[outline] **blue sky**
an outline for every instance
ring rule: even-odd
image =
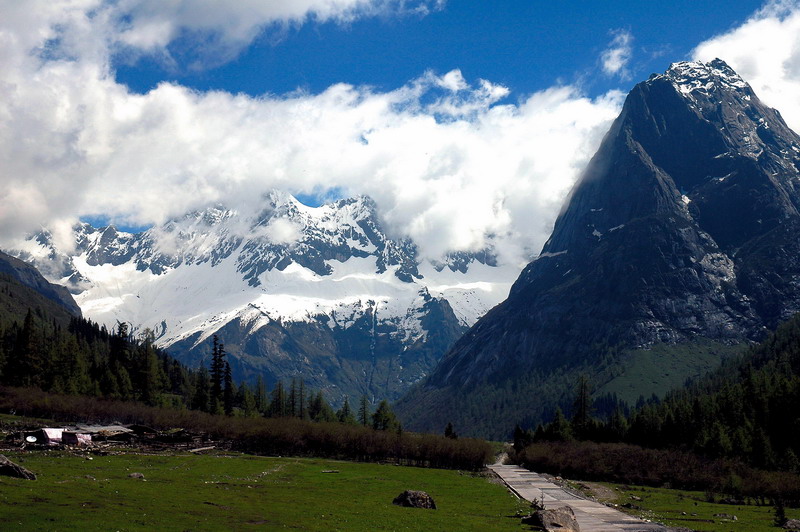
[[[502,261],[521,265],[539,252],[569,192],[621,108],[626,93],[636,83],[680,60],[725,59],[768,105],[778,108],[791,127],[800,130],[800,0],[701,2],[561,2],[450,0],[39,0],[0,0],[0,247],[44,226],[67,241],[71,226],[79,219],[137,229],[219,203],[243,212],[258,212],[270,190],[285,191],[312,205],[334,197],[364,194],[373,197],[385,226],[392,236],[413,238],[422,255],[436,259],[450,251],[494,248]]]
[[[147,57],[126,65],[122,60],[116,67],[116,78],[138,92],[146,92],[165,79],[201,90],[221,90],[258,95],[266,93],[281,94],[299,89],[317,93],[336,83],[366,84],[385,91],[397,88],[430,69],[442,73],[458,68],[467,79],[484,78],[507,87],[517,94],[531,93],[559,83],[579,83],[592,96],[616,87],[626,90],[652,72],[662,72],[673,61],[686,59],[696,45],[741,23],[762,5],[759,1],[702,2],[686,0],[654,3],[637,1],[598,2],[580,1],[551,2],[527,0],[490,1],[482,0],[453,0],[424,16],[414,15],[368,17],[343,24],[334,21],[304,24],[281,31],[270,27],[233,60],[215,67],[199,67],[196,63],[214,59],[196,54],[196,43],[189,38],[173,42],[169,49],[178,62],[167,64],[158,57]],[[603,74],[599,57],[620,30],[632,35],[632,53],[626,76]]]

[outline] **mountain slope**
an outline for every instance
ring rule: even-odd
[[[31,298],[37,301],[33,306],[39,306],[44,305],[51,308],[53,302],[61,308],[56,313],[61,314],[65,311],[70,315],[80,317],[81,310],[67,289],[62,286],[50,283],[31,265],[0,251],[0,275],[7,276],[7,280],[24,286],[39,295]],[[40,297],[49,300],[49,302],[41,302]]]
[[[786,126],[778,112],[763,105],[747,84],[720,59],[709,63],[675,63],[664,75],[656,75],[632,89],[620,114],[573,191],[539,257],[525,268],[505,301],[480,320],[452,348],[426,382],[401,402],[398,409],[409,427],[435,429],[449,421],[469,422],[491,415],[497,420],[481,434],[501,437],[518,421],[534,423],[568,395],[578,371],[592,373],[596,386],[608,392],[637,351],[660,343],[677,344],[709,339],[722,344],[756,339],[800,309],[800,258],[798,251],[800,138]],[[485,406],[474,405],[470,393],[488,397]]]
[[[71,288],[88,318],[112,326],[118,321],[130,322],[137,331],[152,330],[159,344],[185,363],[198,364],[209,361],[211,336],[217,333],[229,351],[235,379],[253,379],[260,374],[269,382],[301,376],[310,387],[324,390],[335,404],[346,395],[395,398],[426,375],[457,338],[484,312],[503,299],[519,269],[496,266],[491,252],[453,255],[438,263],[418,260],[415,244],[407,240],[390,238],[381,226],[375,204],[367,197],[349,198],[318,207],[308,207],[287,194],[272,191],[255,210],[238,210],[217,205],[136,234],[82,224],[74,228],[75,250],[61,250],[46,231],[26,241],[15,252]]]

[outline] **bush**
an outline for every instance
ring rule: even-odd
[[[20,415],[51,418],[66,422],[106,423],[110,422],[137,423],[163,429],[180,427],[191,431],[208,433],[214,437],[231,441],[233,449],[251,453],[272,455],[310,456],[361,461],[392,461],[400,464],[428,467],[474,470],[481,469],[493,456],[491,445],[483,440],[466,438],[452,439],[436,435],[374,430],[370,428],[342,423],[312,422],[294,418],[248,418],[209,414],[185,409],[148,407],[140,403],[79,396],[49,394],[33,388],[0,387],[0,410],[14,410]]]
[[[543,442],[530,445],[517,455],[517,461],[532,470],[571,478],[660,487],[668,484],[674,488],[753,497],[762,501],[766,499],[790,501],[795,506],[800,504],[800,476],[790,473],[761,471],[734,460],[708,459],[687,451],[656,449],[649,449],[628,444],[583,442]]]

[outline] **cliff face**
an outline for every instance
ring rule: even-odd
[[[565,205],[540,256],[523,270],[506,301],[484,317],[450,350],[417,394],[421,397],[449,387],[492,386],[530,374],[544,380],[552,371],[596,367],[601,349],[631,349],[709,339],[727,343],[757,338],[800,309],[800,191],[800,138],[786,126],[778,112],[762,104],[747,84],[723,62],[717,59],[710,63],[676,63],[665,73],[638,84],[628,96],[623,109]],[[400,408],[412,413],[413,395]],[[532,398],[528,402],[549,401],[549,397]],[[506,417],[502,407],[491,414]],[[510,428],[519,420],[507,418]]]

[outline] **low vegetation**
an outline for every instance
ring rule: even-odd
[[[717,532],[721,530],[749,532],[774,532],[779,529],[775,526],[775,507],[738,503],[705,491],[692,491],[613,484],[606,487],[611,489],[615,496],[608,501],[630,514],[671,526],[702,532]],[[789,518],[798,518],[800,512],[789,510],[787,514]]]
[[[387,461],[408,465],[473,470],[479,470],[494,457],[491,445],[482,440],[413,433],[401,431],[377,430],[357,424],[317,422],[294,418],[241,417],[209,414],[204,412],[164,407],[151,407],[139,403],[80,396],[50,394],[34,388],[0,387],[0,411],[55,419],[61,422],[107,422],[138,423],[164,429],[179,427],[196,432],[208,433],[213,438],[226,440],[237,450],[267,455],[313,456],[362,461]]]
[[[521,505],[503,486],[491,483],[483,477],[450,470],[423,469],[314,459],[270,458],[230,454],[206,455],[77,455],[60,452],[12,453],[8,456],[38,474],[36,482],[0,477],[0,504],[3,508],[4,528],[18,530],[51,530],[78,526],[87,530],[229,530],[290,528],[300,530],[523,530],[519,519],[514,517]],[[391,500],[406,489],[425,490],[435,499],[437,510],[424,510],[394,506]],[[142,479],[129,476],[140,472]]]
[[[690,452],[671,449],[649,449],[628,444],[569,441],[556,442],[539,442],[526,447],[514,456],[515,460],[535,471],[584,480],[604,481],[654,487],[668,486],[719,494],[738,500],[748,500],[755,504],[770,504],[782,498],[787,504],[800,505],[800,475],[786,472],[770,472],[756,469],[737,461],[718,459],[709,459]]]

